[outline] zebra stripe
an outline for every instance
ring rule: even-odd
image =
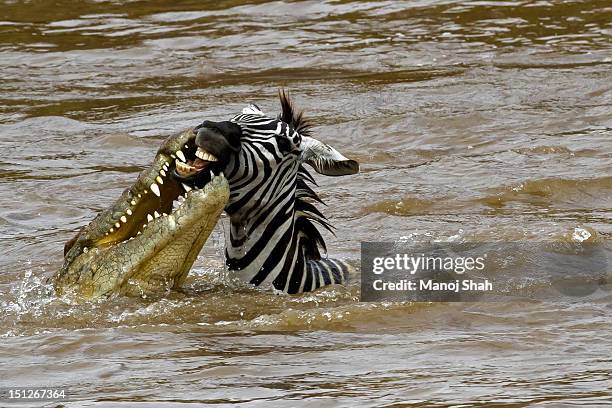
[[[226,264],[233,273],[251,284],[260,285],[271,284],[277,289],[289,293],[297,293],[311,291],[325,285],[347,282],[348,269],[343,262],[320,258],[318,247],[325,248],[322,237],[313,224],[317,223],[327,229],[331,228],[326,219],[308,200],[321,201],[307,183],[314,184],[314,179],[299,162],[299,147],[301,137],[290,124],[256,113],[261,111],[251,105],[231,120],[242,129],[241,149],[229,163],[226,172],[231,190],[230,198],[226,211],[230,217],[230,228],[226,230]]]

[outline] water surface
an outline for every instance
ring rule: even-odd
[[[78,399],[65,406],[278,406],[309,407],[413,405],[427,407],[479,405],[517,407],[608,406],[612,389],[611,294],[602,289],[585,298],[523,298],[525,288],[546,285],[516,269],[520,284],[506,289],[507,301],[494,303],[359,303],[359,277],[346,288],[336,287],[300,296],[280,296],[230,283],[223,270],[221,225],[209,240],[183,290],[157,299],[121,299],[77,305],[55,297],[46,280],[61,266],[63,243],[129,186],[149,162],[162,138],[204,121],[228,119],[251,101],[270,113],[278,112],[277,89],[285,86],[315,123],[315,135],[361,163],[361,174],[342,178],[316,177],[337,236],[326,235],[329,254],[359,264],[359,242],[380,240],[529,241],[573,241],[587,233],[593,241],[609,243],[612,233],[612,25],[612,9],[607,1],[413,1],[183,2],[35,1],[0,1],[0,302],[0,384],[16,386],[65,385]]]

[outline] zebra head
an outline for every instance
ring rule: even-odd
[[[270,284],[279,290],[289,293],[307,292],[328,284],[344,283],[348,276],[349,266],[342,261],[321,258],[320,249],[325,250],[325,243],[315,223],[331,231],[331,226],[321,212],[312,203],[322,201],[309,185],[316,183],[305,167],[306,163],[321,175],[338,176],[358,173],[359,163],[344,156],[332,147],[311,137],[311,125],[294,107],[286,93],[279,92],[282,111],[276,118],[265,115],[255,104],[249,105],[229,121],[216,122],[206,121],[196,128],[194,161],[187,159],[184,164],[177,161],[177,176],[183,179],[185,188],[201,187],[208,181],[211,172],[223,172],[229,182],[230,198],[225,210],[230,220],[230,228],[226,230],[226,262],[229,270],[242,279],[255,285]]]

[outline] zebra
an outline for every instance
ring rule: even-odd
[[[292,294],[312,291],[325,285],[346,283],[351,268],[346,262],[321,256],[321,250],[327,253],[325,242],[315,224],[333,232],[331,224],[313,203],[324,203],[310,186],[317,183],[304,165],[307,164],[320,174],[334,176],[354,174],[359,171],[359,164],[354,160],[348,159],[332,147],[311,137],[312,125],[294,106],[286,91],[278,91],[282,110],[277,118],[266,116],[256,104],[250,104],[229,121],[217,122],[205,121],[194,129],[196,150],[187,149],[194,161],[186,158],[187,165],[182,164],[181,169],[185,170],[187,166],[198,171],[195,177],[183,177],[184,181],[190,181],[197,186],[205,184],[208,171],[199,171],[204,168],[216,173],[223,172],[230,185],[230,197],[225,209],[230,222],[229,228],[225,228],[225,252],[226,264],[230,274],[254,285],[272,286],[277,290]],[[186,171],[175,175],[180,178],[190,173]]]

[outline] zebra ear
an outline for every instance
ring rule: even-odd
[[[344,156],[334,148],[311,137],[303,136],[301,145],[302,149],[302,161],[310,165],[320,174],[331,176],[339,176],[353,174],[359,172],[359,164],[354,160],[349,159]]]
[[[251,114],[263,116],[265,115],[257,105],[253,104],[249,104],[249,105],[244,108],[243,107],[242,114]]]

